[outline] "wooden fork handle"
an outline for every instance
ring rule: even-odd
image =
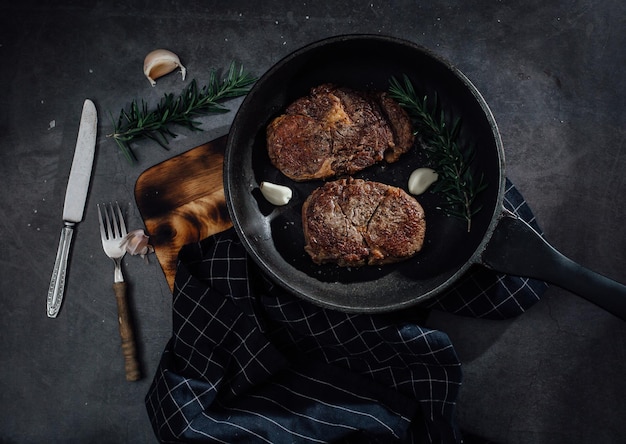
[[[141,378],[137,357],[137,353],[131,319],[127,300],[126,291],[127,287],[125,282],[115,282],[113,286],[117,303],[118,312],[119,330],[121,338],[121,342],[125,365],[126,380],[131,381],[137,381]]]

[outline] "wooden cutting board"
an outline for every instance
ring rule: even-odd
[[[223,160],[227,136],[222,136],[145,170],[138,178],[135,187],[135,199],[157,258],[163,270],[171,290],[173,289],[178,251],[183,245],[201,240],[213,234],[226,230],[232,226],[226,206],[223,185]]]

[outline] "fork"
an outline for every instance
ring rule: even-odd
[[[140,375],[135,342],[126,293],[127,287],[122,274],[121,262],[126,250],[120,245],[127,234],[125,222],[120,208],[116,201],[115,208],[112,203],[104,204],[102,210],[98,203],[99,225],[103,249],[106,255],[114,261],[115,266],[113,287],[117,303],[119,328],[122,344],[122,350],[124,355],[126,379],[131,382],[140,379]]]

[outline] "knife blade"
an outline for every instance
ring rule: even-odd
[[[89,186],[95,152],[97,129],[97,113],[94,103],[87,98],[84,102],[74,155],[66,190],[63,212],[63,226],[47,297],[47,315],[51,318],[57,317],[63,299],[69,255],[75,225],[82,220]]]

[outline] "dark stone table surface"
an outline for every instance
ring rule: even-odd
[[[414,41],[455,63],[481,91],[497,119],[507,155],[507,174],[527,199],[551,243],[569,257],[614,279],[626,282],[626,231],[623,226],[626,179],[626,6],[622,0],[523,1],[267,1],[119,1],[24,0],[0,5],[0,252],[1,308],[0,321],[0,443],[155,443],[143,401],[171,328],[171,294],[158,263],[127,256],[124,265],[135,313],[140,356],[146,377],[135,384],[124,381],[115,302],[111,288],[112,264],[100,248],[96,203],[113,200],[129,204],[129,226],[140,229],[142,222],[132,197],[136,178],[149,167],[227,132],[241,99],[228,101],[229,113],[201,118],[202,132],[181,131],[167,151],[148,143],[137,145],[138,163],[130,166],[107,135],[112,131],[111,116],[135,98],[154,104],[164,92],[179,92],[183,85],[178,74],[168,75],[152,88],[141,72],[145,54],[162,46],[178,52],[191,77],[205,83],[211,70],[224,68],[234,59],[259,76],[287,54],[320,38],[349,33],[386,34]],[[457,408],[459,423],[467,430],[502,443],[626,443],[626,323],[569,292],[552,287],[535,307],[512,321],[486,321],[433,313],[428,323],[451,335],[464,366],[465,378]],[[58,319],[48,319],[45,309],[46,295],[59,238],[64,193],[74,148],[83,99],[94,99],[100,116],[95,166],[84,219],[76,231],[64,304]]]

